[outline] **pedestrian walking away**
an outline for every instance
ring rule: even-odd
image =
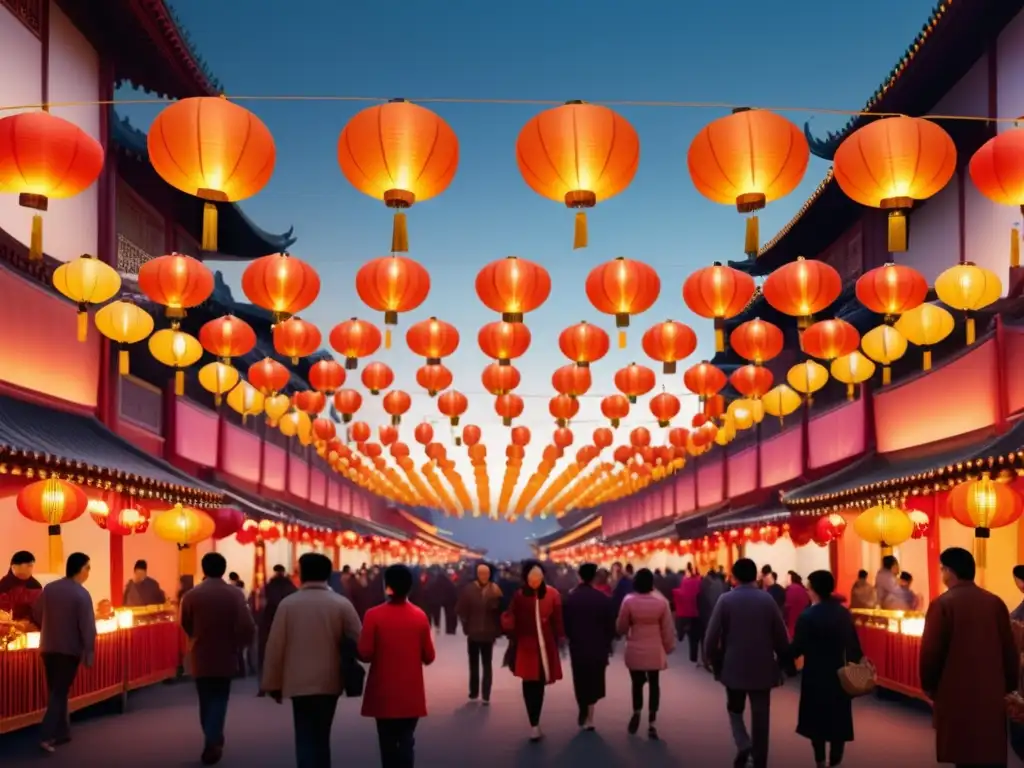
[[[598,567],[592,563],[585,563],[579,569],[580,584],[569,593],[563,604],[563,619],[565,634],[568,641],[574,692],[578,708],[578,726],[586,730],[595,730],[595,705],[606,696],[606,672],[615,636],[615,620],[614,605],[610,596],[593,586],[598,573]]]

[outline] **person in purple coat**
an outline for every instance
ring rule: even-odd
[[[594,563],[585,563],[579,569],[580,584],[569,593],[563,604],[563,621],[566,636],[568,640],[574,691],[579,710],[578,725],[588,731],[594,730],[594,715],[596,703],[605,697],[605,681],[606,671],[616,631],[614,605],[611,598],[593,586],[598,569]]]

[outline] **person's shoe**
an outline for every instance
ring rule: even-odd
[[[583,708],[581,708],[578,713],[578,717],[577,720],[578,726],[582,729],[585,725],[588,719],[587,710]]]
[[[216,745],[212,745],[205,748],[201,756],[201,763],[204,765],[213,765],[219,763],[223,754],[223,747]]]
[[[542,740],[544,736],[539,726],[535,726],[531,728],[530,742],[538,742]]]
[[[487,706],[489,706],[490,702],[490,700],[489,696],[486,696],[482,698],[482,705]]]
[[[477,694],[470,693],[468,697],[469,701],[475,701],[479,698]]]
[[[56,750],[55,742],[47,740],[48,741],[41,741],[39,745],[41,750],[48,753],[54,753]]]
[[[594,722],[595,706],[591,704],[587,709],[586,720],[585,718],[584,729],[588,731],[595,731],[595,726]]]
[[[746,768],[751,757],[752,753],[751,748],[739,750],[733,762],[733,768]]]
[[[630,735],[634,735],[638,732],[640,721],[640,712],[634,712],[629,722],[627,731]]]
[[[648,730],[648,738],[651,740],[659,740],[658,732],[656,727],[654,724],[650,724]]]

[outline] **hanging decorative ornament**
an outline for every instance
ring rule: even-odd
[[[729,115],[715,120],[699,132],[689,147],[687,161],[690,176],[696,188],[702,195],[716,203],[735,206],[740,214],[752,214],[793,191],[803,179],[809,160],[809,148],[805,136],[796,125],[775,113],[759,109],[737,108]],[[744,250],[750,258],[756,258],[759,248],[759,229],[757,215],[751,215],[747,220]]]
[[[878,544],[885,548],[891,548],[900,545],[912,537],[914,528],[914,524],[903,509],[885,504],[881,504],[870,508],[863,512],[854,519],[853,526],[854,530],[863,541],[874,544]]]
[[[639,163],[640,147],[638,135],[630,123],[609,108],[578,101],[570,101],[563,105],[547,110],[533,117],[522,129],[516,143],[517,164],[525,182],[538,194],[577,210],[575,224],[574,249],[588,247],[588,231],[585,210],[625,190],[633,180]]]
[[[656,377],[653,371],[647,367],[632,363],[618,371],[614,376],[614,383],[617,389],[625,395],[630,403],[635,403],[638,397],[646,394],[652,390],[656,383]]]
[[[946,131],[935,123],[922,118],[899,116],[879,119],[866,124],[844,139],[835,153],[833,165],[834,176],[841,189],[850,199],[863,205],[889,211],[888,230],[888,251],[903,252],[907,250],[908,232],[906,214],[916,201],[928,199],[943,189],[956,171],[957,155],[955,143]]]
[[[335,409],[342,417],[343,423],[349,423],[362,404],[362,396],[358,391],[350,389],[340,390],[334,394],[334,405]]]
[[[730,335],[730,344],[733,350],[741,357],[758,366],[776,357],[782,351],[784,344],[784,334],[777,326],[771,323],[756,318],[745,322],[736,327]]]
[[[238,372],[233,366],[217,361],[203,366],[198,372],[198,381],[204,389],[214,395],[214,403],[218,408],[221,404],[224,396],[230,392],[239,382],[240,377]]]
[[[720,369],[706,361],[701,362],[686,370],[683,377],[684,384],[688,390],[697,396],[702,404],[715,397],[726,385],[728,381],[726,376]]]
[[[610,346],[610,341],[607,333],[600,328],[583,321],[577,324],[569,327],[562,331],[558,341],[560,349],[565,356],[577,366],[587,368],[594,362],[602,358],[608,353]]]
[[[433,427],[429,423],[424,421],[417,425],[414,430],[414,437],[416,441],[425,446],[429,444],[433,441],[434,433]]]
[[[515,446],[526,447],[531,442],[531,432],[527,426],[516,426],[511,429],[510,434],[510,443]]]
[[[416,382],[427,391],[430,397],[434,397],[439,392],[447,388],[452,384],[453,378],[451,371],[439,363],[421,366],[416,373]]]
[[[88,188],[98,179],[104,164],[104,152],[101,144],[75,124],[50,114],[45,107],[43,111],[21,113],[0,118],[0,192],[19,194],[19,206],[33,210],[29,240],[29,257],[32,262],[43,259],[43,213],[47,211],[49,200],[74,197]]]
[[[100,333],[112,342],[118,345],[118,369],[120,375],[129,375],[129,351],[125,347],[145,340],[153,331],[154,323],[152,316],[134,303],[129,301],[114,301],[97,310],[94,320],[96,326]]]
[[[521,415],[524,409],[524,403],[521,397],[514,394],[509,393],[497,396],[495,403],[495,410],[498,415],[502,417],[504,426],[511,426],[513,420]]]
[[[244,294],[253,304],[271,312],[275,324],[307,309],[318,297],[321,285],[319,277],[315,270],[303,261],[286,253],[274,253],[255,259],[244,270],[241,283]]]
[[[969,173],[974,184],[983,195],[996,204],[1016,207],[1024,214],[1024,131],[1015,127],[998,133],[974,153],[969,164]],[[1021,232],[1016,223],[1010,231],[1010,268],[1020,267],[1020,248]]]
[[[361,378],[363,384],[369,391],[371,395],[378,395],[381,391],[390,387],[394,380],[394,374],[391,368],[385,364],[380,362],[372,362],[364,368]]]
[[[311,365],[307,378],[311,386],[316,390],[328,396],[332,395],[343,386],[346,380],[346,370],[338,362],[333,360],[320,360]]]
[[[157,257],[143,263],[139,270],[137,281],[140,290],[154,303],[162,305],[166,308],[165,315],[175,323],[185,316],[187,309],[200,305],[210,297],[214,288],[214,278],[212,272],[199,260],[185,254],[174,253]]]
[[[712,266],[700,269],[691,274],[684,283],[682,293],[684,301],[690,310],[702,317],[714,320],[716,351],[720,352],[725,351],[725,340],[724,321],[742,313],[750,303],[756,292],[756,286],[751,276],[734,268],[715,262]]]
[[[290,373],[286,367],[269,357],[251,365],[247,372],[247,378],[250,384],[260,391],[264,396],[269,397],[275,395],[286,388],[290,380]]]
[[[578,414],[580,407],[579,400],[564,394],[559,394],[549,400],[549,412],[556,421],[559,426],[564,426]]]
[[[587,277],[585,288],[587,296],[593,306],[600,312],[614,316],[619,330],[618,345],[621,350],[626,346],[626,329],[629,325],[631,315],[641,314],[654,304],[660,293],[660,279],[656,271],[644,263],[622,257],[618,258],[594,268]]]
[[[891,364],[903,357],[907,349],[908,341],[895,327],[888,325],[881,325],[871,330],[862,337],[861,345],[865,355],[878,364],[882,365],[882,385],[887,387],[891,382]]]
[[[657,420],[660,427],[664,428],[669,427],[672,419],[677,416],[681,408],[681,404],[678,398],[670,393],[662,392],[652,398],[649,405],[651,412]]]
[[[411,326],[408,330],[406,337],[408,347],[415,355],[426,358],[427,365],[439,364],[443,358],[451,356],[458,347],[460,339],[457,329],[449,323],[439,320],[435,316]]]
[[[399,313],[411,311],[420,306],[427,298],[431,285],[429,273],[417,262],[405,256],[393,255],[372,260],[359,269],[356,276],[356,290],[362,301],[370,308],[384,313],[385,333],[385,349],[391,349],[391,326],[397,325]]]
[[[276,158],[274,141],[268,129],[254,114],[221,96],[184,98],[171,103],[159,113],[149,129],[147,143],[149,161],[159,176],[174,188],[204,200],[203,226],[201,247],[203,251],[214,252],[218,250],[217,204],[244,200],[260,192],[272,177]]]
[[[53,285],[60,293],[77,304],[77,337],[79,342],[87,341],[89,315],[87,307],[91,304],[102,304],[117,295],[121,288],[121,279],[116,270],[92,256],[85,254],[75,260],[62,264],[55,269],[52,278]],[[0,119],[0,129],[4,122]]]
[[[402,390],[391,390],[384,395],[382,403],[386,413],[390,415],[392,424],[396,426],[400,424],[401,420],[401,416],[407,412],[411,406],[411,398],[407,393]]]
[[[853,400],[855,395],[855,386],[867,381],[874,375],[875,364],[858,350],[854,350],[846,355],[833,360],[830,366],[830,372],[833,378],[847,385],[847,400]]]
[[[759,398],[763,396],[772,388],[774,377],[770,370],[758,365],[749,364],[740,367],[733,371],[729,378],[729,382],[735,390],[746,398]]]
[[[509,323],[522,323],[525,313],[533,311],[541,306],[547,299],[551,291],[551,280],[547,271],[538,264],[515,256],[510,256],[487,264],[478,274],[475,283],[475,289],[482,303],[490,309],[502,313],[502,320]]]
[[[395,211],[391,247],[391,253],[403,253],[409,250],[405,209],[444,193],[455,177],[459,160],[459,144],[456,134],[445,120],[431,110],[402,99],[393,99],[387,103],[369,107],[354,115],[341,131],[338,141],[338,162],[344,176],[357,190],[370,197],[383,201],[386,207]]]
[[[490,323],[482,327],[478,334],[478,343],[484,354],[496,360],[501,365],[509,365],[512,360],[522,356],[528,350],[531,340],[531,333],[524,323],[510,323],[502,320]]]
[[[370,439],[372,431],[369,425],[365,422],[353,422],[349,429],[349,437],[351,442],[360,443],[364,443]]]
[[[864,273],[858,280],[855,287],[857,299],[872,312],[884,315],[886,324],[892,324],[898,316],[918,306],[925,301],[928,291],[927,281],[918,271],[910,267],[889,263]]]
[[[463,442],[469,447],[473,447],[479,443],[482,435],[480,428],[478,426],[470,424],[465,426],[463,429],[462,436]]]
[[[458,426],[461,417],[468,408],[468,399],[460,392],[456,390],[447,390],[439,396],[437,404],[439,412],[449,419],[451,426]],[[458,444],[458,437],[455,442]]]
[[[486,391],[493,395],[498,396],[509,393],[520,385],[521,377],[518,370],[512,365],[501,365],[497,363],[492,363],[485,368],[480,379]]]
[[[574,436],[571,430],[566,427],[557,427],[552,434],[552,444],[560,450],[564,450],[572,445],[574,440]]]
[[[936,279],[934,285],[938,298],[950,308],[965,313],[966,339],[967,346],[973,344],[976,337],[974,313],[998,301],[1002,295],[1002,285],[998,276],[992,271],[979,267],[971,262],[966,262],[946,269]]]
[[[264,412],[265,397],[258,389],[246,381],[242,380],[228,394],[226,399],[229,406],[242,417],[244,424],[249,416],[256,416]]]
[[[373,354],[380,348],[382,341],[382,336],[377,327],[366,321],[354,317],[336,325],[331,331],[329,337],[329,343],[334,350],[345,358],[345,368],[352,371],[357,368],[359,359],[367,357]]]
[[[608,427],[597,427],[593,433],[592,438],[594,446],[600,450],[610,447],[614,438],[614,434]]]
[[[615,394],[603,398],[600,405],[602,415],[609,420],[612,427],[617,428],[620,424],[622,419],[627,417],[630,409],[630,401],[625,395]]]
[[[272,337],[275,350],[281,356],[290,358],[292,365],[297,365],[300,358],[306,357],[313,354],[319,349],[322,339],[319,329],[314,325],[294,316],[274,325],[272,332]]]
[[[791,367],[787,373],[787,381],[790,387],[805,396],[806,401],[809,405],[812,401],[813,394],[821,389],[827,384],[829,377],[828,370],[813,360],[806,360]]]
[[[575,399],[589,391],[592,381],[589,368],[584,368],[574,364],[570,364],[557,369],[552,376],[552,385],[556,392]]]
[[[923,348],[922,370],[931,370],[932,361],[931,348],[941,342],[951,334],[955,327],[954,317],[948,311],[934,304],[924,303],[902,315],[893,327],[908,341]]]
[[[814,323],[803,332],[800,338],[803,351],[812,357],[828,361],[834,360],[856,351],[860,344],[860,336],[857,330],[849,323],[840,319],[831,319]]]
[[[677,363],[683,360],[695,351],[697,343],[696,335],[689,327],[682,323],[672,320],[667,320],[653,326],[645,332],[642,338],[642,347],[647,355],[652,359],[663,364],[663,374],[672,374],[676,372]]]
[[[326,396],[321,392],[313,390],[304,390],[295,393],[292,398],[292,405],[298,410],[311,416],[315,416],[321,413],[326,406],[327,402]]]
[[[762,287],[762,294],[771,306],[784,314],[798,318],[798,328],[805,329],[810,325],[812,316],[829,307],[839,296],[842,290],[842,281],[838,272],[825,262],[798,257],[796,261],[788,263],[774,270],[766,279]]]
[[[198,339],[176,328],[158,330],[149,337],[148,345],[151,355],[158,361],[175,370],[174,378],[175,396],[184,396],[185,386],[184,370],[199,361],[203,353],[203,348]]]
[[[781,383],[765,394],[761,399],[765,412],[780,419],[780,424],[784,424],[784,418],[799,409],[803,401],[800,395],[789,386]]]
[[[250,325],[244,321],[232,315],[226,315],[207,322],[200,328],[198,338],[204,349],[223,363],[230,365],[232,358],[244,356],[254,349],[257,341],[256,334]]]

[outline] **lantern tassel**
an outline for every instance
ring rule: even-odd
[[[130,364],[130,359],[128,350],[124,349],[120,349],[118,355],[118,368],[120,376],[125,376],[129,374]]]
[[[183,545],[178,545],[179,563],[179,575],[184,576],[194,576],[196,568],[196,550],[187,544]]]
[[[88,335],[88,328],[89,316],[87,311],[79,310],[77,317],[77,340],[80,342],[86,342]]]
[[[41,214],[34,214],[32,218],[31,227],[30,244],[29,257],[30,261],[38,261],[43,259],[43,220]]]
[[[908,235],[907,228],[907,219],[903,210],[896,210],[889,213],[888,222],[888,250],[893,253],[899,253],[906,252],[907,248]]]
[[[392,245],[391,249],[393,253],[403,253],[408,252],[409,248],[408,243],[407,218],[405,212],[396,212],[394,215],[392,241]]]
[[[987,565],[987,538],[977,537],[974,539],[975,549],[975,558],[976,564],[979,569],[984,569]]]
[[[931,370],[932,364],[932,357],[930,349],[925,349],[923,352],[922,370],[926,371]]]
[[[588,228],[586,214],[584,211],[578,211],[575,216],[574,239],[574,250],[588,247]]]
[[[392,343],[392,332],[390,328],[385,328],[385,349],[391,349]]]
[[[183,396],[185,393],[185,380],[184,371],[179,369],[175,371],[174,381],[175,387],[175,395],[179,397]]]
[[[972,317],[967,317],[965,325],[966,329],[966,345],[972,345],[976,339],[976,332],[975,319]]]
[[[887,365],[882,367],[882,385],[885,386],[889,385],[891,382],[891,367]]]
[[[716,317],[714,324],[715,344],[716,352],[726,352],[726,338],[722,320]]]
[[[1020,230],[1016,227],[1011,228],[1010,247],[1010,268],[1016,268],[1020,267],[1020,238],[1021,240]]]
[[[749,257],[754,258],[757,256],[759,249],[759,221],[757,216],[754,215],[747,218],[746,222],[745,243],[744,251]]]
[[[204,203],[203,218],[203,226],[201,247],[203,251],[216,252],[218,249],[218,214],[216,206],[214,203],[208,201]]]
[[[59,573],[64,566],[63,545],[60,525],[54,525],[49,527],[48,544],[48,554],[50,573]]]
[[[627,336],[625,330],[618,330],[618,349],[625,349],[627,346]]]

